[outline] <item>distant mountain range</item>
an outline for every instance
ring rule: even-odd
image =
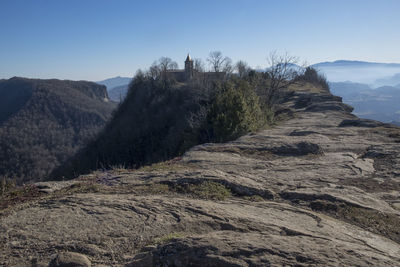
[[[400,63],[387,63],[371,62],[361,61],[341,60],[335,60],[337,61],[329,62],[323,62],[312,65],[315,67],[352,67],[356,66],[363,67],[382,67],[389,68],[391,67],[396,68],[400,68]]]
[[[110,117],[112,110],[116,107],[116,103],[110,101],[107,94],[106,87],[92,82],[80,81],[27,79],[14,77],[8,80],[0,80],[0,177],[5,176],[22,182],[44,178],[56,167],[63,163],[99,132]]]
[[[324,62],[315,64],[312,66],[325,75],[330,83],[331,92],[336,95],[343,97],[344,102],[351,105],[355,108],[353,113],[360,117],[365,118],[378,120],[395,124],[399,124],[400,118],[400,64],[396,63],[384,63],[357,61],[341,60],[331,62]]]
[[[374,89],[372,89],[369,85],[349,82],[338,82],[340,83],[331,82],[330,85],[331,92],[342,97],[344,102],[354,107],[354,114],[362,118],[366,118],[397,124],[400,122],[400,86],[396,87],[390,86],[384,86]]]
[[[117,86],[108,91],[108,94],[111,100],[116,102],[120,102],[125,99],[126,96],[128,91],[129,84],[127,84],[125,85]]]
[[[110,99],[114,101],[119,102],[124,99],[127,93],[129,83],[131,82],[132,78],[124,77],[117,76],[117,77],[106,79],[105,80],[96,82],[97,83],[103,85],[105,85],[109,94]]]
[[[394,74],[393,76],[381,78],[382,79],[377,79],[374,84],[376,86],[383,86],[387,85],[396,87],[400,87],[400,73],[396,73],[398,74]]]
[[[324,62],[311,65],[325,75],[330,82],[343,82],[348,81],[367,84],[374,88],[376,88],[385,85],[390,85],[392,86],[400,83],[400,64],[396,63],[381,63],[358,61],[339,60],[332,62]]]
[[[107,87],[107,91],[109,91],[113,88],[115,87],[129,84],[132,79],[133,78],[126,77],[122,77],[118,76],[116,77],[110,78],[100,81],[95,82],[102,85],[104,85]]]

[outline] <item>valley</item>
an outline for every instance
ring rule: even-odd
[[[1,111],[0,120],[0,177],[19,183],[41,180],[47,177],[53,169],[63,163],[97,134],[111,116],[112,111],[117,104],[109,100],[105,87],[90,82],[78,81],[44,80],[20,78],[15,77],[8,80],[1,80],[0,85],[0,107]]]

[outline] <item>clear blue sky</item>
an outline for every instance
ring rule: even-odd
[[[400,0],[279,0],[274,1],[232,0],[165,1],[100,0],[0,0],[0,78],[9,78],[15,76],[38,78],[55,78],[81,80],[99,80],[115,76],[132,76],[138,68],[146,68],[156,59],[162,56],[170,56],[182,67],[187,51],[194,57],[205,59],[210,51],[219,50],[234,60],[243,59],[253,67],[262,67],[267,65],[266,58],[270,51],[287,52],[311,63],[341,59],[387,62],[400,62]]]

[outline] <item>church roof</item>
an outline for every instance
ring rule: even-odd
[[[187,61],[192,61],[192,60],[189,53],[188,54],[186,60]]]

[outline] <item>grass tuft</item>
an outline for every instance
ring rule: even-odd
[[[314,210],[325,213],[334,217],[348,222],[356,225],[360,227],[373,233],[379,234],[384,236],[400,244],[400,218],[398,215],[381,212],[371,209],[353,206],[348,205],[344,203],[338,203],[322,200],[318,200],[310,203],[310,207]]]
[[[250,196],[244,196],[244,200],[245,199],[249,201],[256,202],[260,202],[264,201],[264,198],[259,195],[254,195]]]
[[[191,184],[177,187],[177,191],[181,193],[191,194],[197,197],[205,199],[222,200],[232,196],[232,194],[231,190],[227,188],[223,185],[221,183],[210,181],[204,181],[204,182],[197,184]]]
[[[42,195],[41,194],[35,186],[30,184],[28,185],[18,186],[18,187],[14,185],[9,186],[5,186],[4,182],[2,182],[1,192],[2,192],[0,196],[0,211],[2,211],[17,204],[23,203],[37,198]]]
[[[100,184],[98,184],[91,182],[77,182],[79,183],[75,183],[70,186],[66,188],[61,190],[61,191],[65,191],[61,193],[67,193],[71,194],[76,193],[96,193],[101,191],[102,187]]]
[[[181,160],[181,157],[177,157],[170,160],[162,162],[156,163],[149,165],[144,166],[136,170],[137,171],[142,172],[161,171],[172,171],[182,167],[182,166],[177,163]]]
[[[175,233],[173,232],[158,238],[154,239],[154,244],[163,244],[168,243],[175,239],[179,239],[184,237],[185,236],[181,233]]]

